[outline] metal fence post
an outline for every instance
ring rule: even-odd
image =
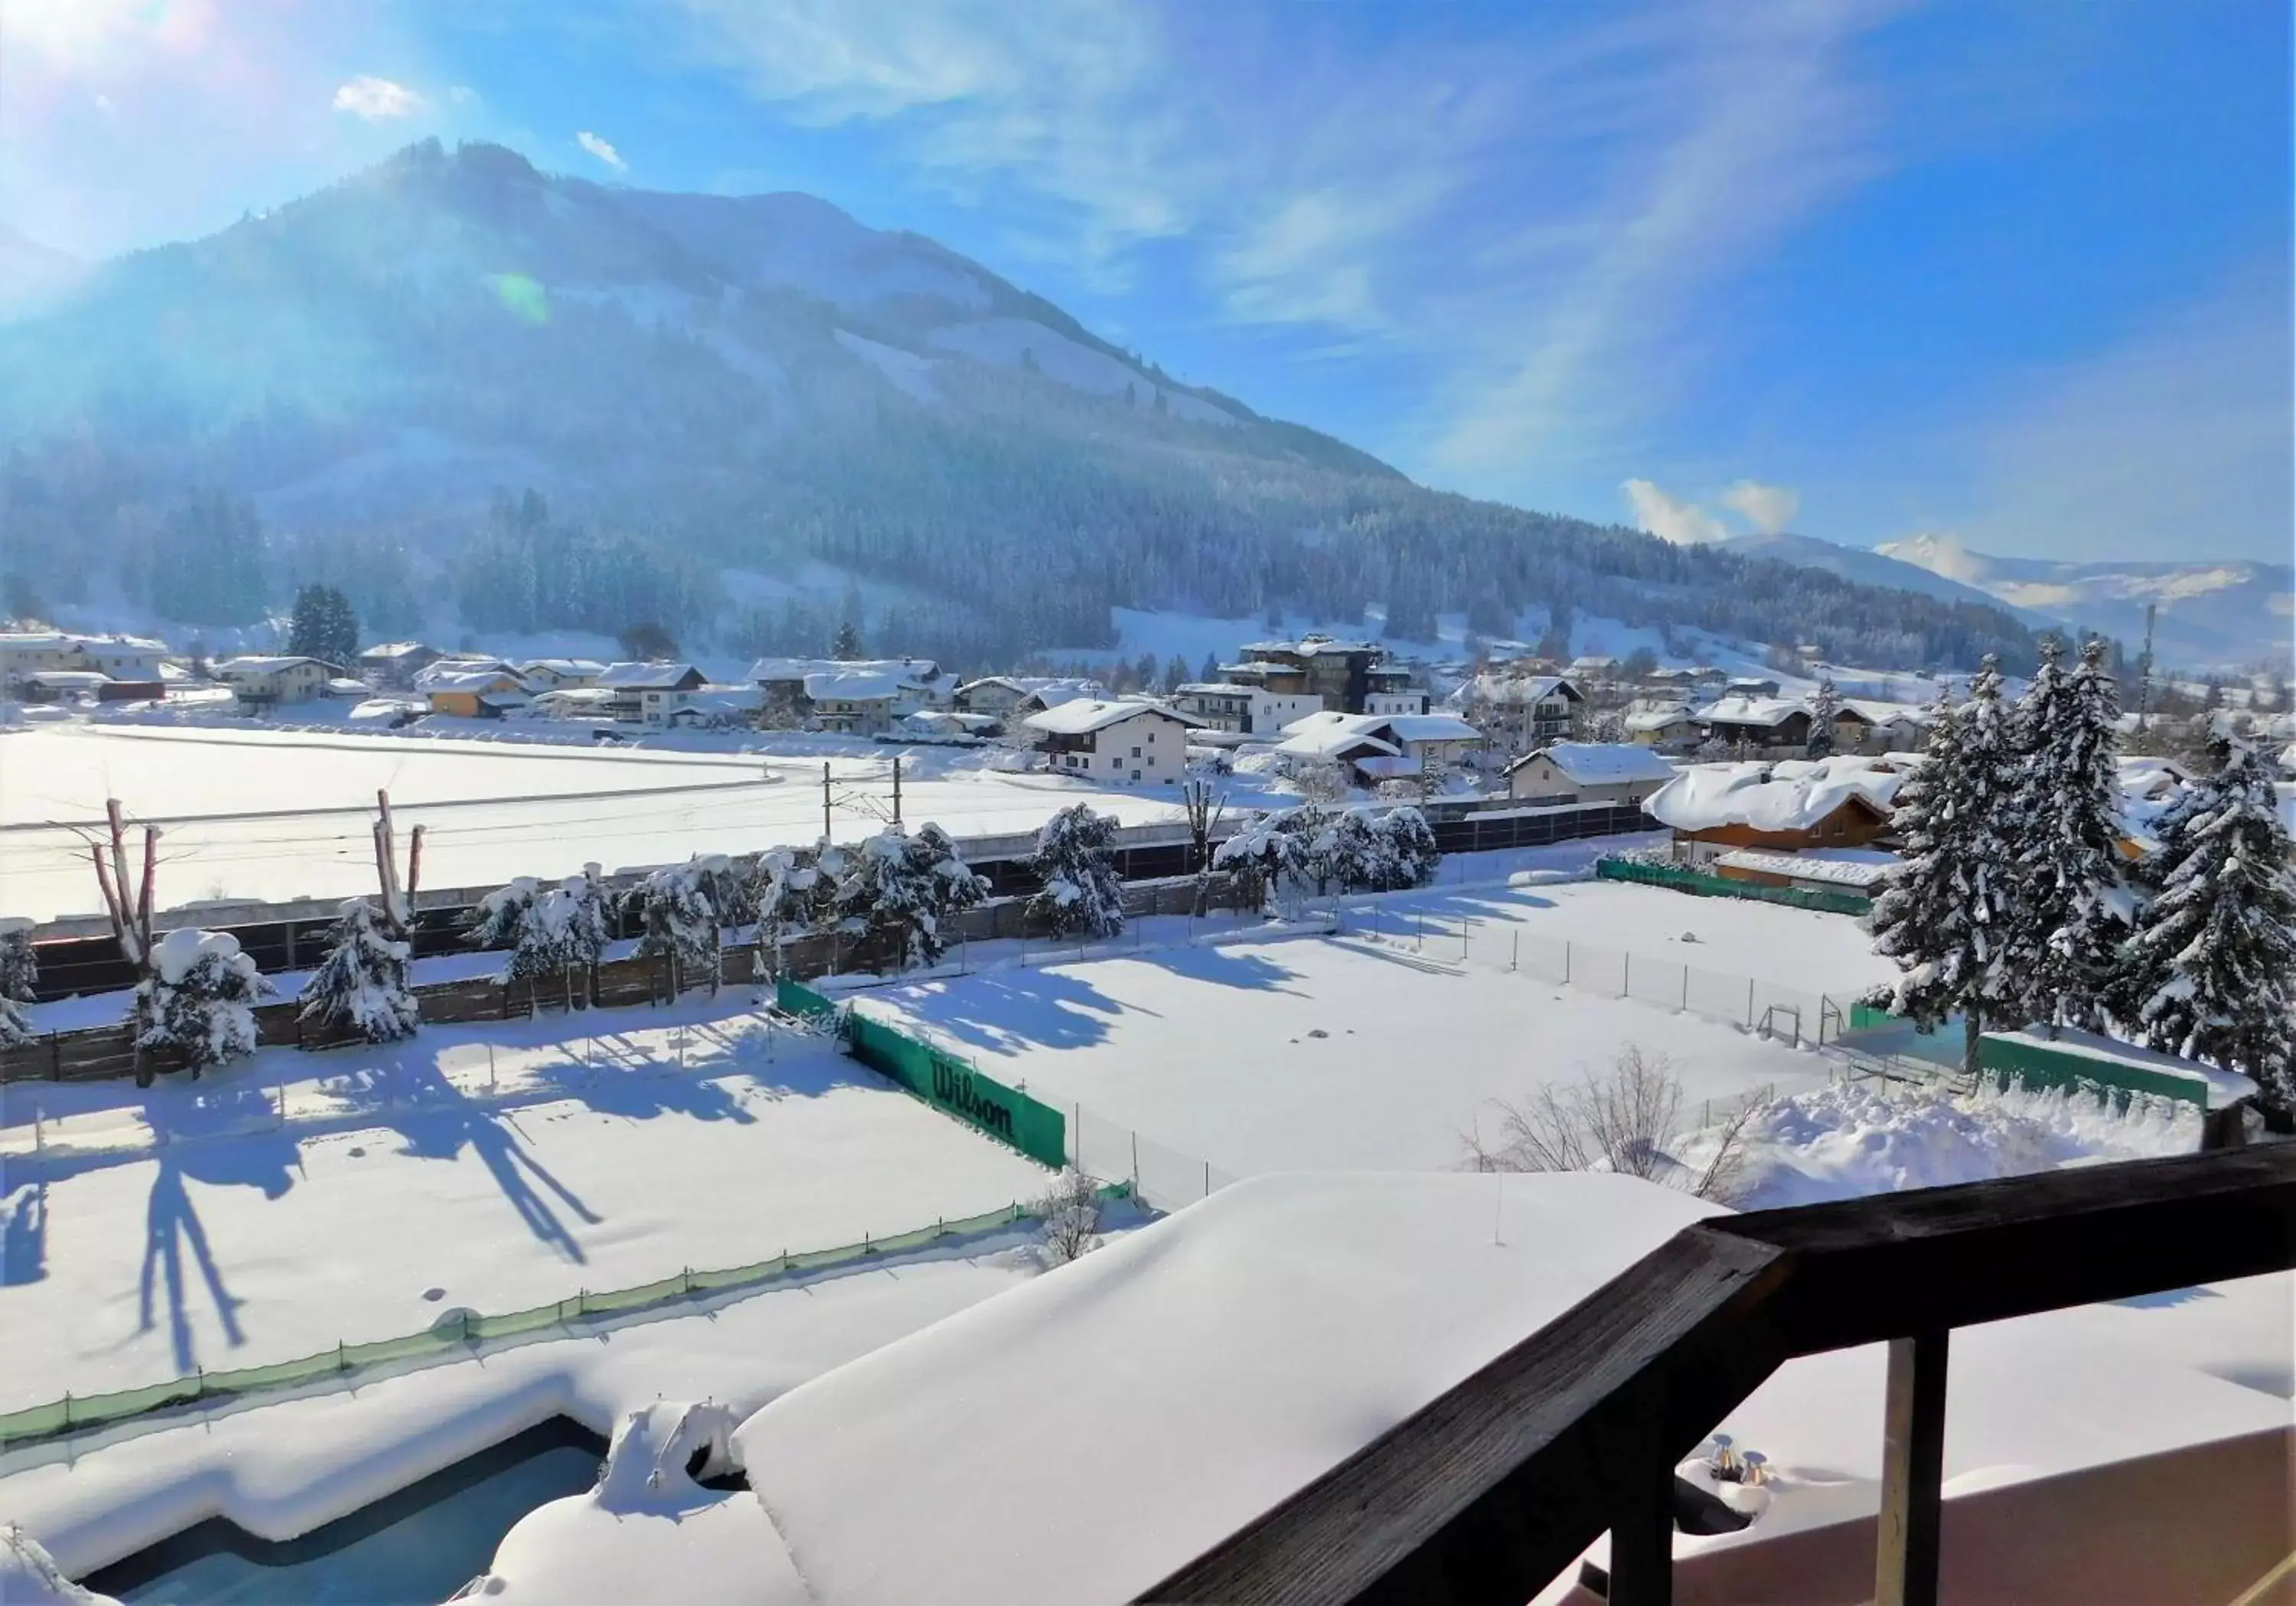
[[[1565,944],[1565,959],[1563,981],[1565,984],[1569,984],[1571,979],[1572,943],[1567,939]]]
[[[1751,1031],[1754,1023],[1755,980],[1750,976],[1747,983],[1747,992],[1748,995],[1746,1017],[1747,1029]]]

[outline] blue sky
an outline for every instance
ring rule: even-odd
[[[2291,30],[2279,0],[1685,4],[1134,4],[1126,0],[663,0],[592,5],[505,0],[0,0],[0,223],[88,256],[209,230],[424,137],[502,139],[544,166],[649,187],[817,193],[873,225],[915,228],[980,259],[1180,375],[1364,445],[1430,484],[1695,539],[1776,525],[1862,545],[1928,532],[1997,553],[2092,559],[2291,556]]]

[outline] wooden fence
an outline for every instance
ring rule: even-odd
[[[452,1024],[519,1018],[541,1011],[665,1003],[711,982],[709,976],[673,978],[666,959],[634,957],[603,962],[589,973],[507,984],[490,975],[415,987],[424,1024]],[[51,1034],[0,1053],[0,1084],[32,1081],[72,1082],[175,1072],[185,1067],[173,1054],[138,1050],[125,1019],[118,1024]],[[783,945],[784,972],[798,978],[861,970],[882,972],[898,968],[898,951],[884,938],[819,932],[791,939]],[[1004,897],[964,911],[949,923],[952,941],[1042,940],[1051,935],[1047,922],[1029,913],[1027,899]],[[255,1008],[258,1044],[317,1050],[359,1042],[356,1034],[321,1031],[300,1021],[298,1003],[284,1001]],[[1128,916],[1185,915],[1193,907],[1195,884],[1192,879],[1127,885],[1123,893]],[[758,979],[754,949],[743,944],[724,949],[718,978],[720,984],[748,984]],[[1212,907],[1234,908],[1234,890],[1229,877],[1214,876],[1210,895]]]

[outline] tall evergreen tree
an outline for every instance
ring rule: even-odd
[[[2127,951],[2124,1014],[2155,1048],[2239,1070],[2257,1081],[2266,1103],[2284,1116],[2296,1112],[2296,874],[2289,866],[2290,836],[2280,819],[2268,763],[2243,743],[2227,742],[2220,771],[2194,782],[2186,800],[2161,823],[2164,845],[2147,867],[2147,877],[2158,890],[2141,913]]]
[[[1835,744],[1835,721],[1841,709],[1841,699],[1835,683],[1828,677],[1821,679],[1810,703],[1810,722],[1805,754],[1810,758],[1817,759],[1832,755]]]
[[[830,650],[830,657],[847,662],[863,657],[864,645],[857,624],[850,618],[838,625]]]
[[[898,942],[903,968],[936,963],[947,945],[944,924],[951,915],[979,903],[987,894],[989,883],[965,866],[952,840],[939,826],[928,822],[912,837],[896,824],[842,855],[843,869],[838,890],[838,906],[849,919],[857,919],[873,935],[889,933]]]
[[[1930,1030],[1958,1012],[1964,1025],[1964,1069],[1975,1075],[1980,1034],[1987,1024],[2015,1012],[2014,992],[2004,968],[2015,911],[2012,856],[2004,824],[2014,800],[2018,757],[2001,702],[1998,667],[1989,656],[1972,684],[1970,701],[1955,710],[1941,698],[1932,710],[1924,763],[1907,778],[1898,795],[1896,817],[1906,850],[1888,875],[1870,918],[1876,951],[1896,961],[1902,974],[1893,985],[1875,991],[1874,1000]]]
[[[291,618],[288,652],[313,657],[340,666],[349,666],[357,655],[359,625],[345,593],[330,584],[309,584],[299,589]]]
[[[2087,643],[2071,676],[2062,673],[2060,645],[2053,638],[2043,644],[2041,663],[2017,709],[2014,729],[2025,767],[2010,826],[2016,846],[2016,933],[2009,972],[2018,984],[2020,1012],[2029,1020],[2095,1030],[2104,1025],[2118,956],[2133,910],[2119,850],[2120,809],[2116,760],[2119,748],[2117,695],[2100,640]]]

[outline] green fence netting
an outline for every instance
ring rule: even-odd
[[[360,1344],[343,1344],[312,1356],[230,1371],[204,1371],[140,1388],[62,1400],[0,1414],[0,1447],[63,1432],[105,1426],[195,1400],[282,1389],[387,1363],[464,1356],[477,1342],[547,1330],[589,1317],[618,1315],[661,1306],[696,1294],[763,1285],[783,1278],[929,1246],[938,1240],[1010,1227],[1034,1215],[1018,1202],[968,1217],[939,1221],[930,1226],[829,1248],[790,1253],[733,1268],[691,1270],[623,1290],[589,1291],[533,1309],[493,1315],[461,1312],[422,1333]],[[1102,1190],[1104,1198],[1125,1198],[1129,1189],[1121,1184]]]
[[[1861,915],[1870,910],[1870,900],[1856,894],[1828,890],[1776,886],[1716,876],[1674,866],[1603,858],[1594,866],[1597,878],[1664,885],[1699,895],[1735,897],[1825,912]]]
[[[994,1079],[955,1056],[857,1011],[846,1016],[847,1043],[853,1057],[885,1075],[922,1099],[1043,1165],[1058,1170],[1067,1163],[1066,1118],[1063,1113]],[[822,993],[785,977],[776,984],[776,1002],[785,1012],[815,1018],[835,1016],[837,1008]]]

